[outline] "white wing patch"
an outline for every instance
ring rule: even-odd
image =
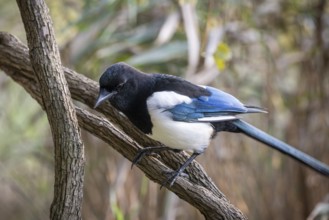
[[[174,106],[182,103],[186,103],[188,104],[192,102],[192,99],[187,96],[181,95],[172,91],[162,91],[160,92],[156,92],[151,96],[147,99],[147,107],[149,111],[150,112],[159,109],[168,109],[174,107]]]

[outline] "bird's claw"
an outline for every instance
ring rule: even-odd
[[[142,148],[144,149],[140,149],[137,154],[132,161],[131,169],[132,169],[134,165],[138,163],[143,157],[150,154],[150,152],[146,150],[148,149],[146,148]]]
[[[174,150],[175,152],[175,149],[173,149],[163,146],[154,146],[152,147],[146,147],[138,150],[137,154],[132,161],[132,163],[131,168],[141,160],[144,156],[153,155],[153,154],[158,155],[159,152],[166,150]]]
[[[137,154],[132,161],[131,169],[132,169],[134,165],[138,163],[144,156],[155,155],[156,155],[158,154],[153,151],[159,151],[160,148],[160,150],[164,147],[144,147],[146,148],[139,149],[137,153]]]
[[[168,185],[170,187],[172,187],[175,182],[179,176],[187,178],[189,177],[187,173],[182,172],[178,170],[174,171],[168,172],[164,172],[165,175],[169,177],[164,181],[161,184],[160,189],[162,189],[162,187]]]

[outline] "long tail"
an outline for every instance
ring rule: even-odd
[[[318,172],[326,176],[329,176],[329,166],[304,153],[293,147],[275,138],[253,126],[248,123],[241,120],[236,120],[231,122],[238,127],[240,131],[248,136],[269,146],[293,158],[297,160]]]

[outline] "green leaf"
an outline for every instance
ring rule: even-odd
[[[217,47],[216,51],[214,55],[215,62],[218,69],[221,70],[225,69],[226,65],[226,62],[230,60],[232,57],[232,53],[230,47],[226,44],[222,42],[217,46]]]

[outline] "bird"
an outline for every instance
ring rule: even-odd
[[[101,76],[99,80],[99,94],[94,107],[96,108],[107,100],[112,106],[121,112],[139,129],[148,136],[165,145],[145,147],[139,150],[132,162],[132,166],[138,163],[144,156],[167,150],[171,150],[175,152],[184,151],[191,152],[190,157],[176,170],[170,173],[162,186],[167,184],[171,187],[179,176],[185,174],[184,171],[196,157],[203,153],[217,133],[223,131],[237,133],[242,133],[301,162],[316,171],[328,177],[329,175],[329,166],[295,148],[255,127],[241,119],[240,115],[252,113],[268,113],[265,109],[258,107],[246,105],[233,96],[214,87],[197,85],[173,75],[156,73],[149,74],[141,71],[123,62],[119,62],[109,66]]]

